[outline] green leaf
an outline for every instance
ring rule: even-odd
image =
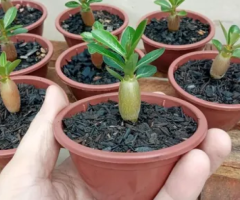
[[[83,3],[81,6],[81,11],[84,12],[88,12],[92,9],[90,9],[90,4],[86,3]]]
[[[224,37],[225,37],[227,44],[228,42],[228,34],[226,30],[221,21],[218,22],[220,23],[223,33],[224,33]]]
[[[122,81],[123,79],[123,77],[119,74],[113,70],[108,67],[106,67],[107,71],[114,77]]]
[[[155,2],[154,3],[161,6],[162,7],[168,8],[171,9],[172,7],[170,3],[166,0],[155,0]]]
[[[138,26],[135,32],[134,37],[133,37],[130,51],[128,53],[128,57],[132,55],[136,48],[145,30],[146,26],[148,22],[148,20],[145,20],[141,22]]]
[[[186,0],[177,0],[176,5],[179,6]]]
[[[240,58],[240,49],[235,49],[233,52],[232,57],[239,58]]]
[[[21,25],[17,25],[12,27],[11,27],[6,30],[8,32],[12,31],[16,29],[24,27]]]
[[[103,24],[98,21],[96,21],[93,26],[94,29],[99,30],[104,30]]]
[[[94,42],[94,39],[91,33],[89,32],[85,32],[81,34],[82,37],[84,41],[89,43]]]
[[[171,12],[172,10],[173,9],[168,7],[162,6],[161,9],[162,12]]]
[[[0,65],[1,67],[5,67],[5,66],[7,63],[7,57],[5,52],[2,52],[1,56],[0,57]]]
[[[134,75],[134,73],[136,70],[137,63],[139,58],[139,55],[137,53],[133,53],[135,54],[132,54],[128,61],[126,63],[124,70],[125,75],[129,75],[130,76]]]
[[[238,26],[234,25],[230,27],[228,35],[228,43],[229,45],[233,45],[239,40],[240,36],[240,30]]]
[[[111,59],[105,56],[104,55],[103,59],[106,65],[112,68],[114,68],[120,71],[123,71],[123,68]]]
[[[0,67],[0,75],[2,76],[6,76],[5,68],[4,67]],[[1,79],[0,78],[0,80],[1,80]]]
[[[178,12],[177,13],[178,16],[182,16],[182,17],[187,15],[187,12],[183,10]]]
[[[17,15],[17,8],[15,7],[11,7],[6,13],[3,20],[4,20],[4,28],[6,28],[13,22]]]
[[[3,19],[0,19],[0,30],[4,30],[5,28],[4,29],[4,24]]]
[[[94,3],[102,2],[102,0],[89,0],[88,4],[89,2],[89,4]]]
[[[159,49],[158,49],[151,52],[147,54],[138,62],[137,69],[141,68],[143,66],[147,65],[152,62],[159,58],[165,51],[165,49],[163,48]]]
[[[240,44],[238,44],[234,46],[233,49],[237,49],[240,48]]]
[[[69,8],[73,8],[80,7],[81,4],[75,1],[70,1],[66,3],[65,6]]]
[[[169,0],[169,2],[173,5],[171,6],[176,5],[176,1],[178,0]]]
[[[13,72],[16,67],[21,63],[21,60],[17,59],[19,60],[16,60],[10,64],[9,65],[7,68],[7,75],[8,75],[12,74],[10,73]]]
[[[213,39],[212,42],[215,47],[216,47],[219,52],[221,52],[223,47],[223,46],[220,41],[219,41],[215,39]]]
[[[121,44],[123,48],[124,46],[126,53],[127,51],[127,55],[131,47],[132,42],[135,32],[135,30],[131,27],[130,26],[126,28],[122,35],[121,40]]]
[[[29,31],[25,28],[19,28],[17,29],[7,33],[8,36],[12,36],[24,33],[27,33]]]
[[[93,36],[97,42],[98,42],[106,46],[122,56],[123,56],[124,58],[126,53],[124,49],[118,41],[110,32],[103,30],[93,30],[92,32]]]
[[[149,77],[153,75],[157,72],[157,68],[155,66],[149,65],[145,65],[147,66],[144,66],[138,69],[137,72],[137,79],[145,77]]]
[[[96,52],[101,54],[102,55],[107,57],[111,59],[116,63],[123,68],[125,65],[119,57],[120,56],[114,53],[115,52],[110,51],[99,45],[98,44],[90,43],[89,45],[88,43],[88,48],[90,48]]]

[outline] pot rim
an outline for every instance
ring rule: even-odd
[[[203,15],[199,13],[188,10],[186,10],[188,14],[195,15],[197,19],[198,18],[201,18],[205,20],[210,26],[210,32],[208,36],[204,39],[198,42],[192,44],[182,45],[169,45],[162,43],[157,42],[152,40],[145,35],[143,33],[142,40],[149,45],[153,46],[157,48],[164,48],[167,50],[172,50],[176,51],[187,50],[198,48],[203,46],[210,41],[214,37],[215,33],[215,28],[214,24],[210,19]],[[142,17],[138,24],[142,21],[146,19],[150,19],[149,20],[153,18],[152,16],[159,13],[163,13],[165,12],[154,11]]]
[[[205,107],[212,109],[230,111],[236,111],[240,110],[240,104],[231,104],[233,105],[228,104],[224,104],[209,102],[198,98],[190,94],[181,88],[176,81],[174,77],[174,73],[180,66],[177,64],[179,63],[183,60],[189,57],[201,55],[201,56],[206,55],[211,55],[213,56],[213,60],[218,54],[218,52],[216,51],[196,51],[198,52],[194,52],[186,54],[180,57],[173,62],[169,68],[168,75],[169,81],[175,90],[183,96],[189,101],[200,106]]]
[[[60,20],[64,14],[65,14],[71,11],[75,13],[79,12],[79,8],[74,8],[72,9],[67,9],[63,11],[63,12],[59,14],[55,21],[55,25],[58,31],[65,36],[72,39],[79,40],[83,40],[82,37],[82,36],[75,34],[69,32],[65,30],[61,27]],[[96,8],[96,11],[98,7],[103,7],[112,8],[119,11],[123,14],[124,18],[124,22],[122,26],[116,30],[111,32],[113,35],[117,35],[121,33],[126,28],[129,23],[129,18],[125,11],[115,6],[107,4],[105,4],[95,3],[91,5],[91,8]]]
[[[47,9],[42,3],[34,1],[24,0],[17,0],[15,1],[16,0],[12,1],[13,5],[19,4],[24,5],[22,4],[27,4],[34,5],[34,4],[40,7],[41,7],[42,14],[41,18],[34,23],[30,25],[25,27],[27,29],[29,30],[27,31],[30,31],[36,28],[42,24],[43,24],[45,20],[47,17],[48,13]]]
[[[132,164],[145,163],[149,163],[153,162],[157,160],[164,160],[180,156],[186,153],[191,149],[195,148],[202,142],[205,137],[207,133],[207,121],[205,117],[201,111],[197,108],[191,104],[185,101],[178,99],[174,97],[152,93],[142,93],[142,96],[150,96],[153,98],[159,98],[176,102],[176,103],[188,108],[193,112],[198,120],[198,128],[192,137],[185,141],[177,145],[167,148],[150,152],[140,153],[134,153],[130,154],[124,153],[106,152],[99,150],[89,148],[79,144],[73,141],[67,137],[62,128],[62,121],[67,113],[72,110],[76,107],[80,106],[84,103],[94,100],[104,98],[116,97],[119,93],[111,93],[107,94],[99,95],[87,98],[76,102],[70,105],[61,111],[57,116],[53,124],[54,134],[56,139],[63,147],[67,149],[74,154],[78,155],[85,158],[93,160],[107,163]]]
[[[107,91],[111,90],[116,89],[119,87],[119,83],[108,84],[102,85],[93,85],[82,83],[72,80],[65,75],[62,71],[61,61],[64,60],[67,55],[74,51],[78,52],[77,51],[77,49],[85,46],[87,49],[87,43],[82,43],[69,48],[60,55],[57,60],[55,65],[55,69],[57,73],[57,74],[63,82],[70,86],[74,88],[79,89],[90,91]],[[142,58],[144,55],[144,54],[141,50],[137,49],[135,50]]]
[[[18,80],[22,81],[20,80],[32,80],[48,84],[49,85],[48,87],[52,85],[59,86],[57,87],[61,88],[64,93],[64,95],[66,99],[68,102],[69,104],[69,101],[66,93],[65,92],[59,85],[52,81],[48,79],[40,77],[25,75],[21,76],[15,76],[10,78],[14,81]],[[5,150],[0,150],[0,158],[8,158],[14,156],[14,155],[17,150],[17,148],[13,149]]]
[[[34,39],[29,41],[31,41],[38,40],[43,42],[46,43],[47,47],[47,51],[48,51],[45,57],[39,62],[25,69],[20,69],[22,70],[15,71],[11,73],[11,76],[16,76],[29,74],[37,70],[47,64],[50,60],[53,54],[53,46],[51,42],[43,37],[38,35],[26,33],[27,34],[21,34],[11,37],[11,41],[13,37],[14,38],[21,40],[23,38],[28,37]]]

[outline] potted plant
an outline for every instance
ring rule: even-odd
[[[167,73],[169,67],[172,62],[177,58],[187,53],[203,49],[208,42],[214,37],[215,32],[215,28],[213,22],[209,19],[201,14],[190,11],[178,10],[178,8],[185,0],[155,0],[155,4],[160,5],[162,13],[158,11],[152,12],[144,16],[140,21],[144,19],[149,19],[148,24],[144,34],[142,38],[146,52],[150,52],[155,49],[162,48],[166,48],[164,55],[157,60],[153,63],[158,69],[160,72]]]
[[[100,2],[103,0],[80,0],[76,1],[71,1],[65,4],[67,7],[73,9],[69,9],[61,13],[57,18],[55,23],[56,27],[60,33],[64,36],[67,43],[69,47],[79,44],[84,42],[82,37],[80,34],[84,32],[91,32],[93,25],[95,21],[99,21],[103,24],[105,29],[111,32],[118,37],[120,37],[123,30],[128,26],[129,20],[127,14],[122,10],[117,7],[111,5],[101,4],[91,4],[96,2]]]
[[[137,55],[134,51],[148,22],[144,20],[135,31],[131,26],[124,31],[120,44],[108,31],[98,30],[93,30],[92,34],[97,43],[91,43],[87,45],[91,49],[91,53],[97,52],[108,58],[115,64],[113,69],[108,68],[108,71],[115,77],[121,80],[118,93],[105,94],[92,97],[81,100],[72,104],[61,111],[54,121],[54,133],[57,140],[62,146],[69,150],[73,161],[87,187],[97,200],[102,200],[122,199],[143,200],[152,200],[163,185],[172,169],[181,156],[199,145],[204,138],[208,129],[206,120],[203,114],[194,106],[184,101],[168,96],[151,93],[140,93],[138,79],[142,77],[146,77],[150,76],[156,72],[156,67],[149,64],[164,52],[162,48],[148,54],[138,62]],[[124,73],[122,75],[116,71],[121,69]]]
[[[6,54],[7,53],[3,52],[0,57],[0,120],[1,124],[0,137],[0,171],[10,161],[14,154],[22,138],[25,134],[30,124],[37,113],[41,107],[45,97],[45,92],[48,86],[52,85],[56,85],[55,83],[46,79],[32,76],[17,76],[11,77],[10,75],[13,70],[18,66],[21,60],[17,60],[12,62],[7,61]]]
[[[39,36],[31,34],[21,34],[27,32],[27,29],[20,25],[13,25],[14,20],[16,19],[17,13],[17,7],[12,7],[5,14],[3,19],[0,19],[0,38],[1,50],[6,52],[7,59],[10,61],[14,61],[18,58],[22,60],[20,64],[11,74],[11,76],[20,75],[34,75],[38,76],[45,77],[47,73],[47,67],[51,57],[53,53],[53,47],[51,43],[47,40]]]
[[[240,45],[236,44],[240,38],[240,29],[235,25],[231,26],[228,33],[222,24],[220,23],[226,39],[226,45],[222,45],[218,40],[213,40],[213,43],[219,52],[212,51],[196,52],[184,55],[173,62],[169,70],[169,81],[181,98],[190,102],[197,106],[206,116],[210,128],[220,128],[227,131],[234,127],[240,119],[240,87],[239,83],[240,79]]]
[[[87,43],[83,43],[70,48],[61,54],[58,58],[56,62],[56,71],[61,80],[68,86],[78,100],[82,99],[99,94],[109,93],[118,91],[119,85],[119,80],[108,73],[106,66],[114,67],[114,63],[110,62],[107,58],[96,52],[92,52],[92,54],[90,54],[91,49],[88,48],[87,44],[96,42],[92,35],[92,33],[88,32],[84,32],[81,36]],[[103,30],[103,25],[98,21],[94,23],[93,30]],[[140,59],[144,56],[143,52],[137,49],[135,51],[139,56]],[[129,28],[123,33],[127,34],[129,29]],[[117,40],[116,36],[114,40]]]
[[[42,4],[40,3],[27,0],[19,0],[15,1],[7,0],[1,0],[0,14],[0,18],[3,18],[8,9],[12,8],[14,6],[18,8],[17,16],[18,17],[14,20],[13,25],[22,25],[27,29],[29,33],[36,34],[41,36],[43,34],[44,22],[47,16],[47,11],[46,7]]]

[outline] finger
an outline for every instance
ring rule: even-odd
[[[210,129],[208,132],[206,139],[204,141],[200,146],[200,148],[208,155],[211,164],[210,175],[218,169],[222,163],[230,153],[232,144],[231,143],[231,139],[229,135],[225,131],[218,129]]]
[[[55,86],[50,86],[47,91],[45,100],[43,105],[41,109],[30,126],[30,127],[20,144],[14,157],[7,167],[21,166],[21,169],[31,172],[39,177],[45,177],[49,175],[54,167],[59,153],[60,148],[58,144],[55,140],[52,130],[52,124],[56,115],[65,107],[68,103],[63,92],[59,87]]]
[[[210,161],[206,153],[201,150],[197,150],[195,149],[190,152],[180,159],[180,160],[174,168],[168,179],[166,183],[157,196],[154,200],[196,200],[203,188],[205,183],[208,178],[210,169]]]

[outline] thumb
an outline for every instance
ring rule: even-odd
[[[59,152],[60,148],[58,144],[55,140],[52,129],[52,124],[57,114],[68,104],[68,100],[66,99],[64,94],[62,90],[57,86],[50,86],[47,90],[45,100],[43,105],[41,109],[30,126],[30,127],[20,144],[17,150],[15,155],[11,161],[6,168],[13,168],[17,166],[22,168],[20,170],[26,171],[37,177],[45,178],[49,176],[55,165]]]

